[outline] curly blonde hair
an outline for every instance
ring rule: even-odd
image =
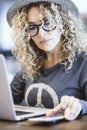
[[[44,12],[48,13],[48,17],[49,15],[49,13],[53,15],[51,16],[55,16],[56,20],[61,23],[62,27],[63,26],[62,40],[63,44],[62,45],[62,57],[60,57],[64,60],[60,63],[64,65],[66,71],[67,70],[71,69],[72,66],[74,61],[75,54],[78,53],[87,52],[87,41],[86,34],[83,28],[83,26],[79,18],[75,18],[70,12],[64,10],[61,5],[56,5],[48,3],[44,4],[46,3],[40,4],[41,3],[33,5],[39,7],[42,13]],[[26,7],[20,11],[19,10],[13,19],[13,24],[12,29],[13,27],[13,32],[15,43],[14,52],[13,50],[15,57],[16,55],[17,60],[20,64],[21,70],[26,73],[28,78],[33,79],[38,76],[40,75],[40,69],[42,66],[46,57],[45,52],[41,50],[36,46],[31,38],[27,35],[26,34],[24,30],[25,26],[28,24],[27,21],[27,13],[30,8],[31,7]]]

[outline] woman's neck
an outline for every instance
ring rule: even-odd
[[[61,45],[58,45],[54,50],[47,52],[46,53],[47,58],[46,59],[44,65],[46,68],[52,67],[53,66],[61,62],[62,61],[61,56],[62,52],[61,54],[62,49]]]

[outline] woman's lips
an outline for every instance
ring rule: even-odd
[[[41,43],[46,43],[52,39],[46,39],[48,40],[43,40],[39,42]]]

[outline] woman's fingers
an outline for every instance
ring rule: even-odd
[[[57,113],[61,111],[61,104],[60,104],[54,108],[47,113],[46,116],[47,117],[55,116],[57,114],[59,114]]]
[[[69,102],[68,97],[69,96],[63,96],[61,99],[61,100],[60,104],[47,113],[46,116],[53,116],[57,114],[59,113],[57,112],[63,112],[66,108]]]
[[[79,114],[82,109],[82,108],[81,104],[80,104],[78,99],[71,96],[63,96],[61,99],[61,101],[59,105],[54,108],[50,111],[48,111],[50,112],[45,115],[48,116],[53,116],[57,114],[59,113],[57,112],[61,112],[64,111],[64,115],[65,119],[69,120],[73,120],[77,118]]]
[[[72,106],[71,107],[69,103],[69,106],[65,109],[64,114],[65,119],[69,120],[73,120],[77,118],[80,113],[82,109],[82,105],[80,104],[78,99],[75,99],[73,103],[72,102]]]

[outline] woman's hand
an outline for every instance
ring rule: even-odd
[[[72,120],[76,119],[79,115],[82,109],[82,105],[80,103],[78,99],[72,96],[63,96],[61,99],[60,104],[47,113],[46,116],[49,117],[54,116],[58,114],[58,112],[60,112],[64,111],[64,116],[66,120]]]

